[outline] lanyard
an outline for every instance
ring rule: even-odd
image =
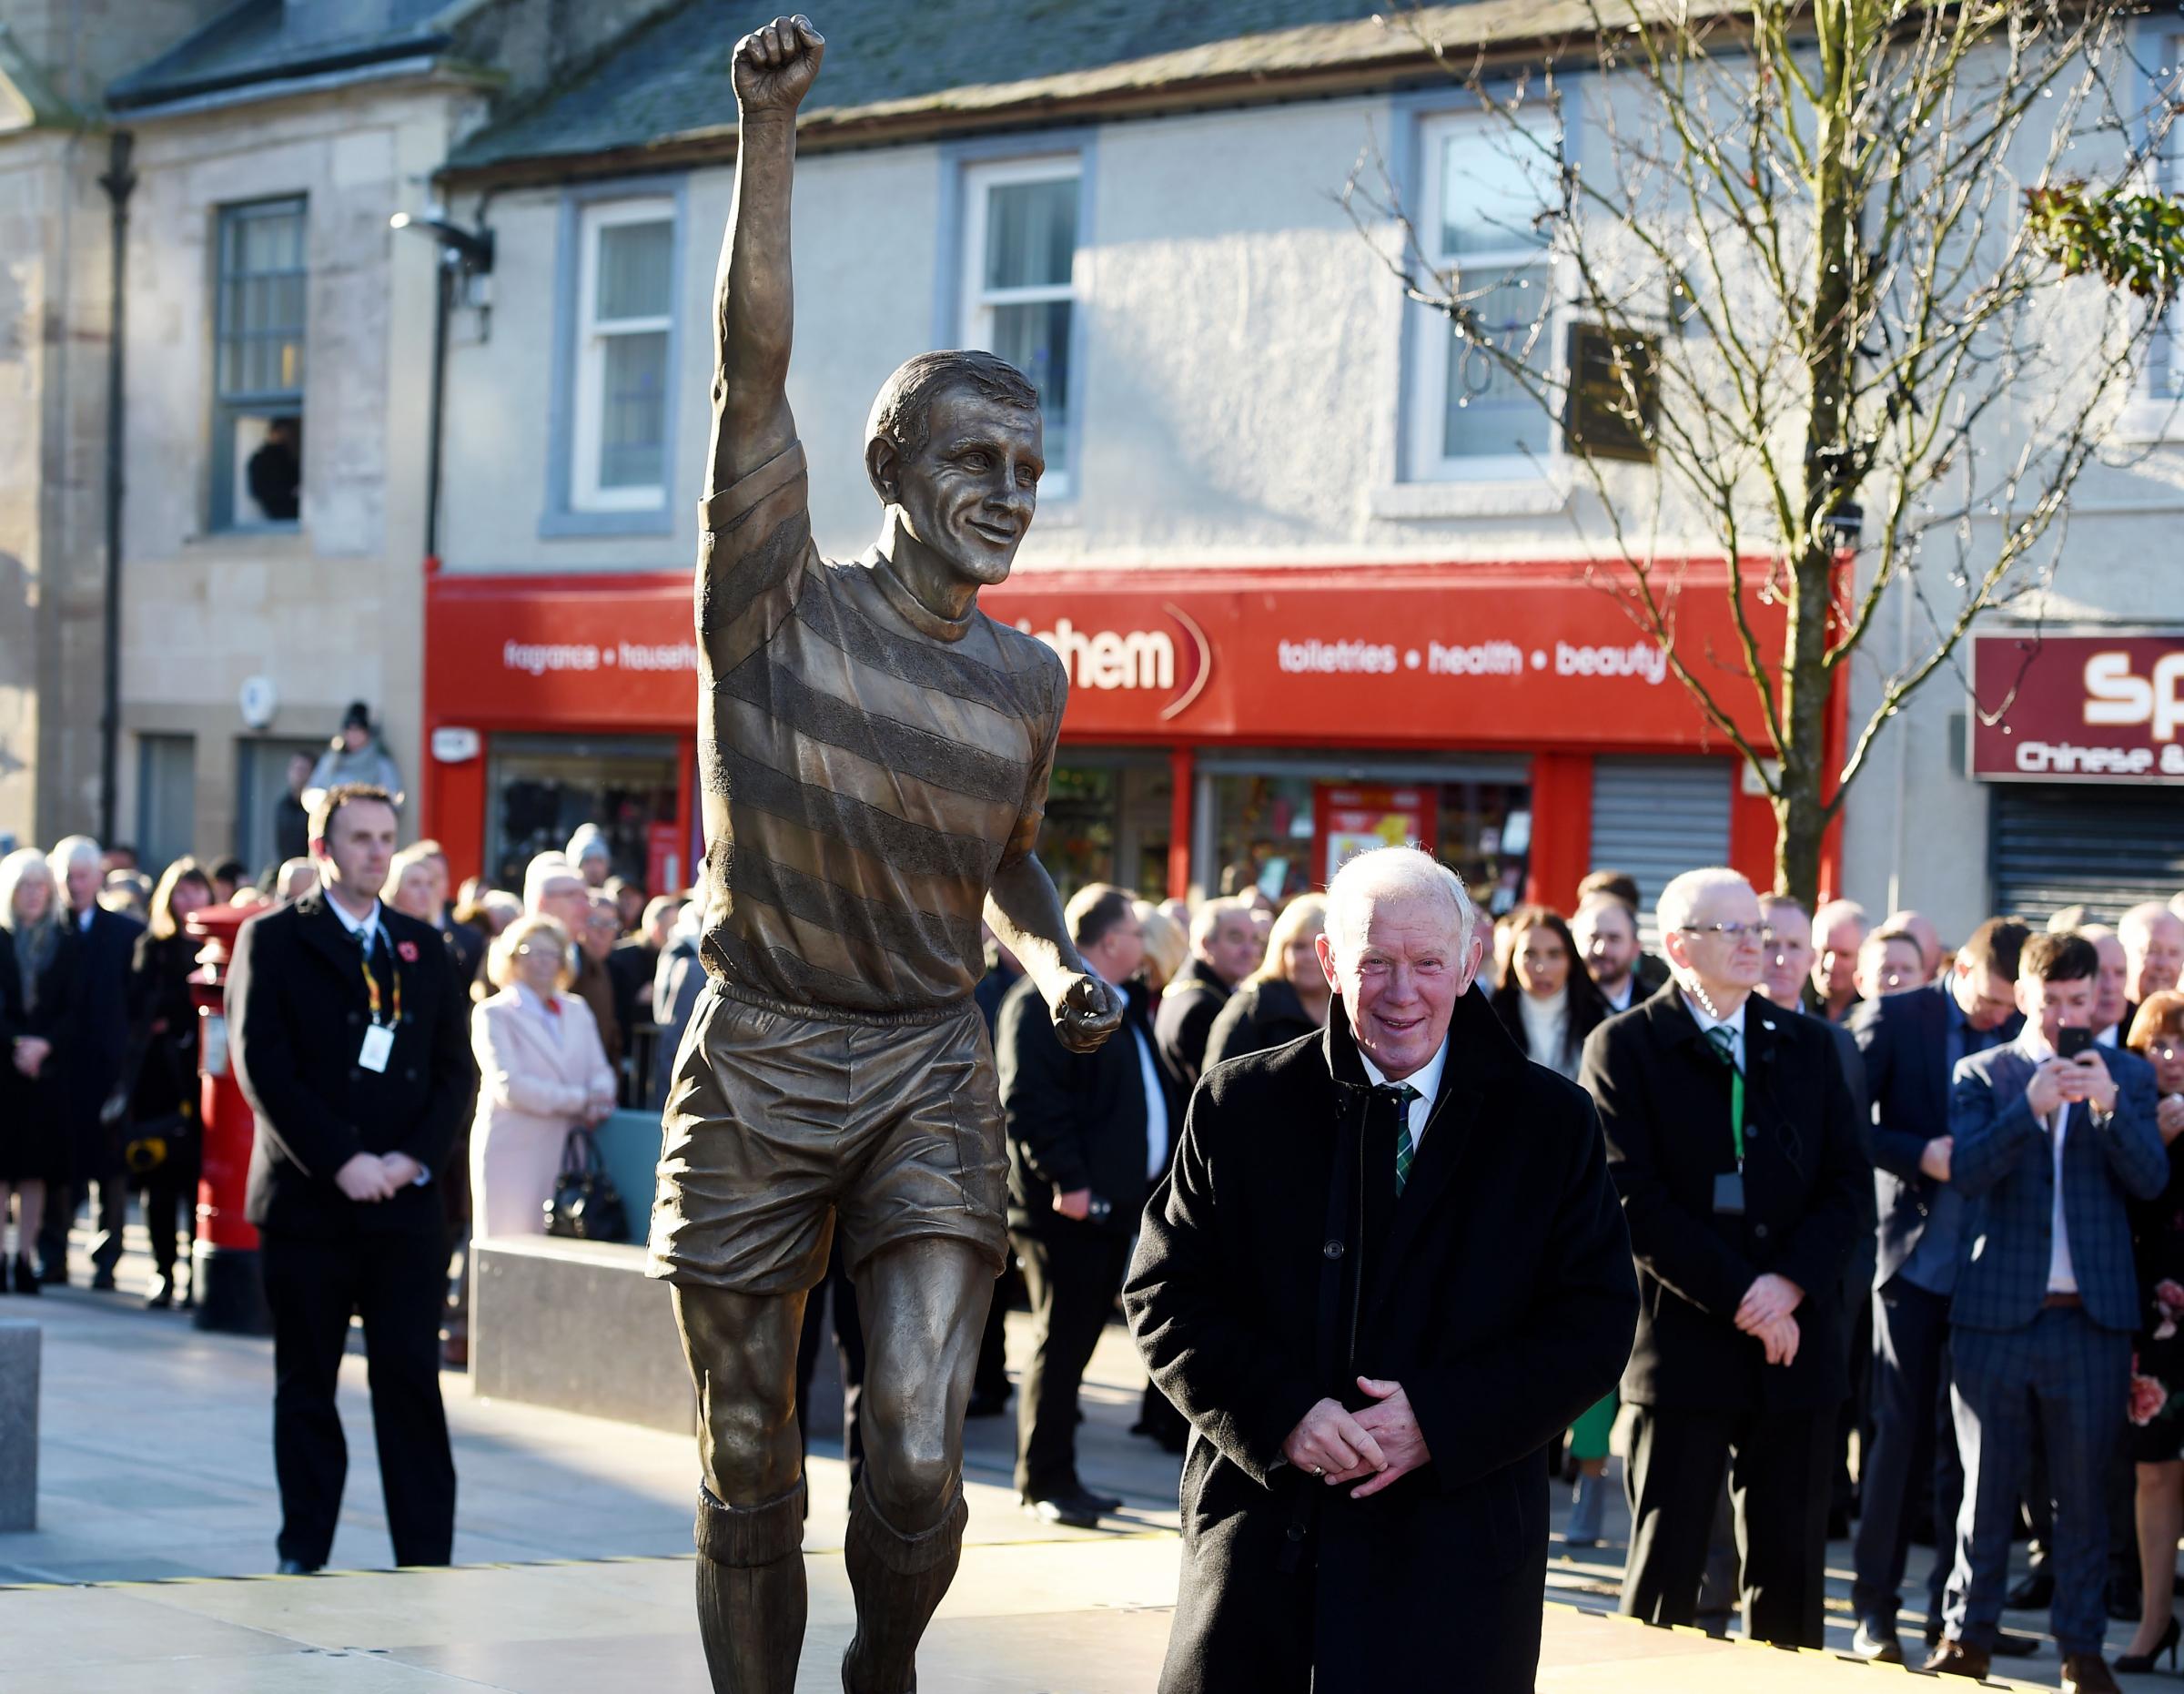
[[[370,947],[367,945],[359,949],[359,966],[368,992],[371,1022],[375,1026],[399,1024],[402,1016],[401,983],[399,964],[395,961],[389,948],[390,969],[392,976],[392,1019],[381,1019],[382,1001],[379,985],[370,965]]]

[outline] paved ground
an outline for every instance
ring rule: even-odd
[[[473,1397],[463,1376],[444,1377],[460,1486],[456,1557],[461,1566],[542,1567],[327,1579],[206,1582],[268,1572],[278,1513],[269,1458],[270,1344],[195,1331],[183,1313],[146,1314],[130,1295],[94,1295],[79,1286],[0,1303],[0,1317],[35,1317],[45,1330],[40,1529],[0,1537],[0,1692],[136,1688],[147,1658],[192,1657],[228,1672],[160,1672],[161,1687],[422,1689],[394,1668],[542,1694],[574,1687],[702,1688],[687,1611],[694,1457],[686,1437]],[[1109,1329],[1087,1381],[1080,1454],[1087,1481],[1127,1496],[1111,1532],[1052,1529],[1022,1516],[1008,1485],[1014,1418],[974,1422],[967,1438],[971,1554],[935,1632],[930,1689],[1143,1690],[1151,1686],[1175,1587],[1174,1460],[1127,1432],[1144,1378],[1120,1330]],[[1825,1660],[1707,1647],[1689,1636],[1591,1624],[1576,1615],[1612,1609],[1627,1524],[1613,1506],[1604,1547],[1571,1555],[1556,1542],[1549,1579],[1550,1644],[1541,1689],[1703,1689],[1715,1674],[1793,1689]],[[846,1616],[838,1555],[847,1504],[846,1473],[820,1434],[812,1467],[813,1665],[832,1661]],[[334,1564],[383,1568],[389,1557],[360,1355],[343,1369],[342,1409],[352,1435],[351,1473]],[[1830,1646],[1848,1645],[1848,1547],[1830,1547]],[[2004,1669],[2053,1688],[2053,1646]],[[2043,1635],[2045,1618],[2013,1615],[2010,1628]],[[123,1267],[126,1290],[149,1268],[134,1253]],[[1012,1361],[1028,1340],[1020,1314],[1011,1324]],[[361,1674],[369,1660],[385,1679],[323,1680]],[[1914,1548],[1912,1593],[1929,1555]],[[834,1408],[823,1391],[814,1422]]]

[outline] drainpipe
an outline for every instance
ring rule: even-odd
[[[460,283],[465,277],[490,275],[493,264],[495,241],[490,229],[466,230],[452,225],[436,206],[420,218],[399,212],[389,220],[392,229],[413,229],[436,239],[436,294],[430,381],[424,538],[424,572],[430,576],[440,568],[439,547],[440,497],[442,477],[442,424],[450,321]]]
[[[436,265],[436,294],[428,431],[428,461],[425,501],[424,571],[428,575],[438,573],[440,563],[438,539],[442,470],[442,426],[450,320],[457,272],[443,252]]]
[[[124,424],[125,285],[128,201],[137,179],[131,167],[133,136],[119,130],[110,137],[108,171],[98,179],[110,202],[110,310],[106,441],[106,559],[103,633],[104,670],[101,727],[99,829],[101,841],[111,845],[116,836],[122,550]]]

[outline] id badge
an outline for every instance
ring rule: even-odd
[[[1713,1209],[1715,1214],[1742,1216],[1745,1210],[1743,1178],[1740,1172],[1716,1173],[1714,1180]]]
[[[389,1026],[373,1024],[368,1027],[365,1032],[359,1060],[359,1065],[365,1070],[376,1072],[384,1072],[390,1058],[394,1041],[394,1030]]]

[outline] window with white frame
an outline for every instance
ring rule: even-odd
[[[659,510],[666,505],[670,346],[673,303],[674,202],[666,196],[588,203],[580,213],[569,492],[572,511],[596,512]]]
[[[964,345],[992,351],[1024,371],[1037,388],[1041,401],[1046,472],[1040,490],[1049,500],[1070,495],[1077,464],[1071,425],[1073,398],[1072,339],[1077,304],[1076,259],[1078,240],[1081,161],[1073,156],[975,165],[966,167],[963,269]]]
[[[1426,259],[1445,275],[1453,273],[1459,296],[1475,311],[1496,347],[1542,373],[1552,370],[1558,323],[1552,314],[1554,266],[1548,238],[1535,221],[1542,205],[1539,160],[1527,141],[1497,118],[1464,114],[1431,119],[1421,125],[1421,172],[1415,234]],[[1421,309],[1411,377],[1411,475],[1419,480],[1506,477],[1532,473],[1555,447],[1556,434],[1549,416],[1519,379],[1482,348],[1456,334],[1444,317]]]

